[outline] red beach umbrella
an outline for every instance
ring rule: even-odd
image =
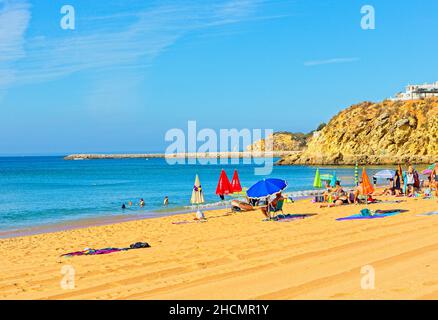
[[[220,177],[218,183],[216,191],[217,196],[218,195],[227,195],[233,192],[231,190],[231,185],[229,180],[224,170],[222,169]]]
[[[364,195],[369,195],[373,193],[374,192],[374,188],[370,182],[368,175],[367,175],[365,167],[364,166],[362,173],[362,183]]]
[[[242,190],[242,189],[239,178],[237,170],[234,170],[234,174],[231,183],[231,193],[241,192]]]

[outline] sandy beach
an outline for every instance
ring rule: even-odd
[[[193,215],[188,214],[127,222],[73,230],[0,240],[2,255],[0,267],[0,299],[438,299],[438,216],[418,216],[418,214],[438,210],[437,200],[409,199],[405,202],[369,205],[370,209],[404,209],[408,211],[392,217],[370,220],[338,221],[334,219],[359,212],[363,204],[321,209],[307,200],[286,204],[285,213],[311,213],[316,215],[308,218],[289,222],[264,222],[260,211],[223,216],[228,210],[207,211],[208,223],[172,224],[184,220],[192,221]],[[153,247],[96,256],[60,257],[62,254],[87,248],[124,247],[139,241],[147,242]],[[62,289],[60,283],[63,278],[61,270],[64,265],[73,266],[75,273],[75,289]],[[368,265],[375,269],[375,289],[361,289],[362,268]]]

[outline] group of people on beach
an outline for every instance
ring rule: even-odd
[[[334,189],[332,188],[328,182],[326,185],[326,189],[323,194],[323,202],[319,207],[331,207],[338,206],[346,204],[358,204],[365,201],[372,202],[375,200],[371,197],[365,194],[363,185],[363,181],[359,181],[359,184],[353,189],[346,192],[342,186],[340,181],[336,181]]]
[[[371,194],[365,194],[363,182],[361,179],[356,187],[350,190],[345,190],[337,180],[333,188],[327,180],[325,190],[321,196],[320,207],[334,207],[349,204],[372,203],[376,201],[372,196],[394,196],[399,197],[403,196],[412,197],[420,195],[427,197],[432,196],[432,189],[435,188],[435,194],[438,198],[438,162],[428,177],[426,181],[420,181],[420,176],[413,166],[409,164],[407,169],[404,173],[401,166],[398,167],[393,177],[388,179],[388,186],[382,191],[376,191]],[[275,211],[279,202],[283,202],[287,199],[279,191],[271,201],[266,200],[264,206],[260,206],[263,214],[268,217],[270,211]],[[231,207],[243,212],[254,208],[260,205],[260,200],[252,199],[247,199],[247,202],[234,200]],[[165,196],[163,202],[163,206],[167,207],[169,203],[169,197]],[[142,209],[145,205],[145,202],[142,197],[138,204]],[[121,209],[128,208],[124,202]],[[133,203],[129,201],[127,206],[132,207]],[[373,180],[376,186],[377,181]]]
[[[336,181],[334,188],[330,186],[328,181],[326,185],[326,189],[323,194],[323,202],[319,207],[332,207],[347,204],[357,204],[366,202],[371,203],[376,201],[372,196],[394,196],[398,197],[405,196],[410,197],[421,196],[430,197],[432,194],[432,188],[435,188],[435,193],[438,198],[438,164],[436,164],[429,177],[428,176],[426,181],[420,181],[420,176],[413,166],[409,164],[407,169],[404,173],[400,165],[392,178],[388,179],[389,183],[387,187],[382,191],[376,191],[371,194],[365,194],[363,185],[363,181],[359,181],[359,183],[353,190],[345,191],[341,185],[340,181]],[[374,179],[374,185],[378,182]]]
[[[399,166],[398,170],[396,170],[394,178],[389,179],[389,184],[380,195],[404,196],[413,197],[419,195],[431,196],[433,187],[435,189],[435,193],[438,197],[438,162],[432,170],[430,175],[427,176],[427,180],[421,182],[419,174],[412,165],[409,165],[408,169],[404,174]]]

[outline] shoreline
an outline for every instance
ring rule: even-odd
[[[134,221],[139,221],[153,219],[157,219],[165,217],[183,215],[194,212],[192,209],[179,209],[174,211],[168,211],[160,212],[156,210],[154,211],[150,211],[140,214],[132,214],[134,215],[125,214],[105,216],[100,216],[67,220],[61,222],[51,223],[27,227],[5,230],[0,230],[0,239],[11,239],[19,237],[23,237],[74,230],[83,229],[93,227],[105,226],[127,222]],[[220,207],[212,207],[201,210],[208,211],[224,209]]]
[[[54,223],[50,223],[27,227],[18,228],[6,230],[0,230],[0,239],[8,239],[51,233],[88,228],[93,227],[104,226],[133,221],[138,221],[183,215],[185,215],[195,212],[193,206],[185,206],[183,207],[173,208],[176,210],[153,210],[140,214],[123,214],[115,215],[99,216],[67,220]],[[204,212],[229,209],[230,202],[235,199],[226,200],[224,204],[214,203],[206,204],[199,207]],[[297,196],[293,196],[295,202],[311,198],[313,196],[302,194],[307,191],[295,191],[293,192],[287,192],[284,194],[297,193]]]

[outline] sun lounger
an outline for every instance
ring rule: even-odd
[[[271,213],[275,214],[276,216],[276,213],[281,211],[283,214],[283,206],[285,201],[284,199],[282,200],[277,201],[276,207],[275,208],[270,204],[269,203],[268,210],[269,215],[272,219]]]

